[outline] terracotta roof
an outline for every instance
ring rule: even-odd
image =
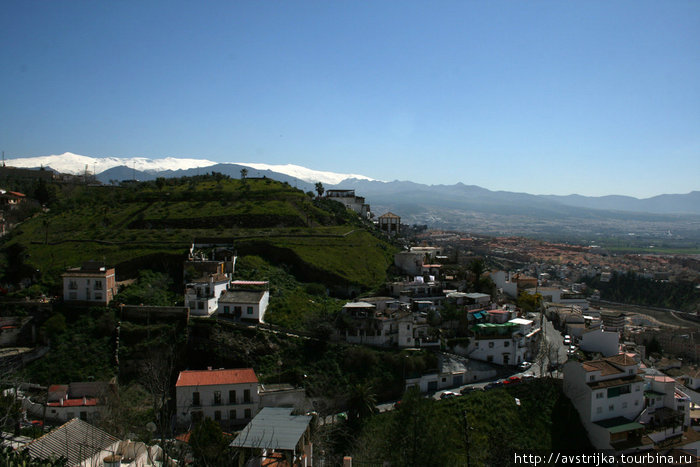
[[[630,357],[625,354],[620,354],[615,356],[605,358],[605,360],[613,364],[624,366],[634,366],[638,364],[634,359]]]
[[[62,405],[60,402],[51,402],[47,403],[47,406],[54,407],[67,407],[90,406],[96,406],[99,401],[95,398],[85,398],[87,399],[79,398],[74,399],[65,399]]]
[[[379,215],[379,219],[386,218],[400,218],[400,216],[397,216],[397,215],[390,212],[388,212],[384,214],[380,216]]]
[[[243,369],[228,369],[206,370],[189,370],[181,371],[177,379],[176,387],[193,386],[221,385],[226,384],[257,383],[258,381],[257,376],[252,368],[247,368]]]
[[[621,370],[604,360],[591,360],[593,361],[582,362],[582,368],[587,372],[600,371],[602,376],[614,374],[621,373]]]
[[[646,376],[646,378],[658,382],[666,383],[671,382],[675,382],[675,379],[671,377],[667,376],[655,375],[651,376]]]
[[[630,376],[626,376],[621,378],[617,378],[613,379],[588,383],[588,385],[592,390],[598,389],[617,386],[621,385],[628,384],[635,382],[642,382],[644,379],[637,375]]]

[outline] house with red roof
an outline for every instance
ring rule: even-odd
[[[258,378],[252,368],[227,369],[215,369],[209,368],[205,370],[189,370],[181,371],[176,382],[176,395],[177,417],[178,424],[184,427],[190,427],[206,417],[218,422],[226,429],[245,425],[255,416],[260,406],[260,397],[258,391]]]
[[[93,422],[97,420],[102,416],[106,406],[106,399],[116,390],[112,382],[73,382],[66,385],[62,384],[56,384],[49,386],[46,404],[36,403],[28,399],[23,400],[23,406],[27,411],[28,415],[38,418],[45,418],[52,422],[64,423],[74,418],[78,418],[84,421]]]

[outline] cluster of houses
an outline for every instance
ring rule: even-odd
[[[236,257],[229,253],[221,259],[209,259],[200,251],[196,251],[194,244],[184,265],[184,304],[191,316],[208,317],[215,313],[235,320],[262,323],[269,303],[269,283],[265,281],[253,281],[233,280]],[[117,285],[115,268],[110,268],[99,262],[91,261],[83,263],[81,267],[69,269],[63,274],[63,297],[65,302],[77,305],[108,305],[114,298],[117,292]],[[218,255],[215,249],[213,255]]]
[[[536,356],[540,325],[511,305],[497,306],[489,294],[475,292],[469,293],[447,286],[451,279],[441,273],[441,263],[445,258],[438,247],[421,246],[395,254],[395,266],[411,278],[386,284],[387,295],[363,298],[344,304],[338,324],[338,333],[341,338],[350,343],[384,347],[445,349],[447,342],[453,342],[449,349],[456,356],[464,357],[461,362],[453,362],[429,374],[416,378],[408,378],[405,384],[419,386],[424,392],[471,382],[492,376],[492,372],[478,362],[514,367]],[[457,312],[449,316],[445,313],[448,308]]]
[[[303,389],[284,384],[261,385],[252,368],[227,369],[208,369],[204,370],[186,370],[179,373],[175,386],[176,402],[175,422],[179,430],[186,433],[204,417],[215,421],[228,431],[242,430],[232,443],[233,447],[243,450],[246,458],[256,455],[266,458],[280,455],[290,457],[301,465],[311,465],[313,452],[310,437],[312,415],[292,415],[293,411],[307,413],[312,406]],[[133,466],[161,465],[162,455],[160,448],[118,439],[96,428],[93,424],[110,415],[109,402],[117,397],[116,383],[112,382],[77,382],[66,385],[52,385],[46,389],[46,399],[17,392],[28,421],[34,419],[63,425],[36,440],[17,439],[13,441],[26,448],[32,457],[36,459],[63,456],[68,457],[71,465],[109,466],[111,461],[118,460],[114,465]],[[80,446],[89,435],[90,447]]]

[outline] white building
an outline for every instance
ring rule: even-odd
[[[192,426],[204,418],[210,418],[218,422],[225,428],[239,426],[249,422],[256,414],[260,405],[260,401],[258,393],[258,380],[252,367],[245,369],[227,369],[189,370],[180,372],[176,385],[177,422],[183,426]]]
[[[218,299],[218,313],[222,315],[232,315],[236,320],[251,321],[262,323],[264,322],[264,316],[269,303],[269,292],[266,290],[231,290],[226,292]]]
[[[685,427],[690,426],[690,397],[681,390],[676,388],[676,380],[668,376],[660,375],[646,375],[645,378],[646,383],[644,395],[645,399],[645,408],[644,413],[640,416],[640,421],[650,426],[658,426],[671,425],[671,430],[675,430],[677,435]]]
[[[229,284],[229,278],[224,274],[218,273],[216,274],[208,274],[188,283],[185,290],[185,305],[189,307],[191,315],[196,316],[208,316],[218,309],[218,300],[225,292]]]
[[[614,449],[623,443],[627,446],[640,442],[644,426],[635,421],[644,408],[644,381],[640,374],[638,363],[632,358],[623,353],[612,357],[583,362],[571,360],[564,365],[564,392],[574,405],[594,447],[598,449]]]
[[[117,292],[115,268],[108,268],[102,263],[89,261],[84,263],[80,268],[68,269],[63,275],[63,293],[64,301],[68,302],[101,305],[106,305],[113,299]]]
[[[616,332],[609,332],[602,329],[603,328],[599,326],[595,328],[587,328],[583,330],[581,337],[579,346],[582,351],[589,352],[595,352],[600,353],[605,357],[613,356],[618,354],[620,349],[619,342],[619,334]]]
[[[535,336],[540,332],[539,328],[533,329],[533,321],[520,318],[516,318],[504,323],[479,323],[471,328],[473,336],[468,346],[467,355],[472,359],[503,365],[516,365],[528,360],[532,360],[534,348]]]
[[[511,274],[504,271],[500,270],[498,271],[494,271],[490,273],[490,276],[497,288],[502,290],[503,294],[504,294],[513,298],[516,298],[518,294],[518,289],[517,282],[511,281]]]

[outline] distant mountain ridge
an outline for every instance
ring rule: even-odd
[[[60,172],[76,174],[95,171],[99,180],[106,183],[131,179],[152,180],[158,177],[173,177],[190,176],[212,172],[218,172],[238,178],[242,169],[246,168],[249,177],[266,177],[281,181],[306,191],[313,190],[316,182],[322,182],[326,188],[352,188],[357,190],[358,195],[366,197],[371,204],[391,209],[408,211],[418,219],[428,211],[437,210],[488,212],[506,215],[524,215],[552,219],[558,216],[597,217],[614,218],[624,217],[621,213],[646,213],[662,215],[700,215],[700,190],[685,194],[665,194],[644,199],[615,195],[592,197],[577,195],[538,195],[501,191],[493,191],[474,185],[459,183],[452,185],[428,185],[407,181],[381,182],[362,175],[318,171],[291,164],[275,165],[256,163],[218,163],[203,159],[166,158],[162,159],[132,158],[96,158],[68,153],[59,155],[6,160],[7,164],[20,167],[49,167]]]

